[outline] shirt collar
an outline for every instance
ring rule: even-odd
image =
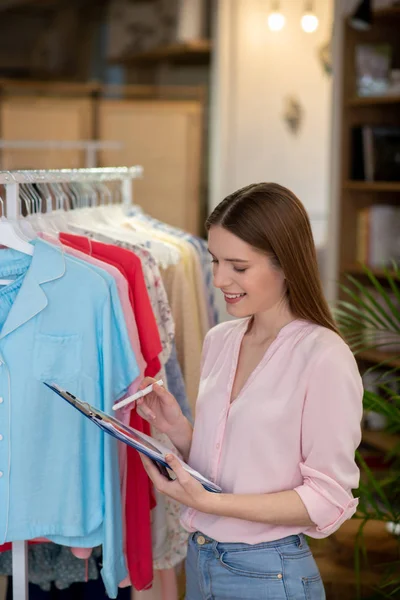
[[[65,274],[66,268],[64,254],[60,249],[55,247],[40,239],[37,239],[32,242],[34,246],[34,253],[29,267],[23,282],[1,331],[0,340],[38,314],[47,306],[48,300],[45,291],[41,286],[44,284],[60,278]]]

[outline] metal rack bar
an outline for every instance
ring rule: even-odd
[[[143,167],[139,166],[131,167],[112,167],[98,168],[47,170],[28,170],[0,171],[0,184],[27,183],[46,183],[69,182],[106,181],[130,180],[141,177],[143,173]]]
[[[0,139],[0,149],[8,150],[81,150],[85,152],[86,156],[86,167],[91,168],[96,167],[97,161],[97,155],[100,150],[119,150],[123,147],[123,143],[112,141],[82,140],[73,141],[55,140],[8,140]]]

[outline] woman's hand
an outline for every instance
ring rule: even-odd
[[[141,390],[153,383],[153,391],[136,401],[137,410],[141,417],[142,417],[158,429],[159,431],[168,435],[172,431],[178,427],[182,420],[183,414],[179,405],[174,396],[163,387],[156,384],[154,378],[146,377],[142,382],[139,388]]]
[[[205,490],[203,486],[184,469],[177,458],[172,455],[167,455],[166,460],[175,474],[176,478],[174,481],[170,481],[159,472],[157,468],[147,456],[140,454],[141,459],[145,469],[153,483],[157,491],[170,497],[182,504],[189,507],[203,512],[207,512],[214,494]]]

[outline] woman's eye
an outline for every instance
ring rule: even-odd
[[[234,271],[238,273],[244,273],[247,269],[245,268],[241,268],[233,267]]]
[[[215,259],[213,259],[212,258],[211,263],[216,264],[219,262]]]

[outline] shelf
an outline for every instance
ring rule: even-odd
[[[343,189],[348,190],[364,192],[400,192],[400,182],[387,182],[379,181],[375,182],[363,181],[353,181],[349,180],[344,182]]]
[[[208,40],[198,40],[185,43],[178,43],[159,47],[143,52],[137,53],[127,56],[111,58],[110,61],[115,64],[140,64],[153,63],[162,61],[191,62],[208,61],[211,53],[211,42]]]
[[[385,366],[391,367],[395,367],[400,368],[400,357],[399,353],[392,353],[384,352],[376,350],[367,350],[360,352],[356,353],[356,358],[368,362],[376,364],[385,362]]]
[[[396,104],[400,104],[400,94],[386,95],[372,97],[352,97],[347,100],[347,105],[351,107],[359,107],[381,105]]]
[[[384,431],[375,431],[363,430],[362,437],[362,441],[368,444],[376,449],[384,451],[386,453],[390,452],[396,448],[400,446],[400,436],[388,433]]]
[[[57,0],[3,0],[0,4],[0,12],[10,11],[28,8],[34,9],[37,8],[53,8],[57,6]]]
[[[373,12],[373,16],[377,18],[392,17],[400,17],[400,6],[389,6],[384,8],[376,9]]]
[[[343,273],[346,274],[367,276],[360,264],[349,264],[343,268]],[[383,268],[376,268],[368,267],[374,276],[379,279],[386,279],[386,275]],[[388,272],[394,279],[398,279],[398,275],[392,270],[388,268]]]

